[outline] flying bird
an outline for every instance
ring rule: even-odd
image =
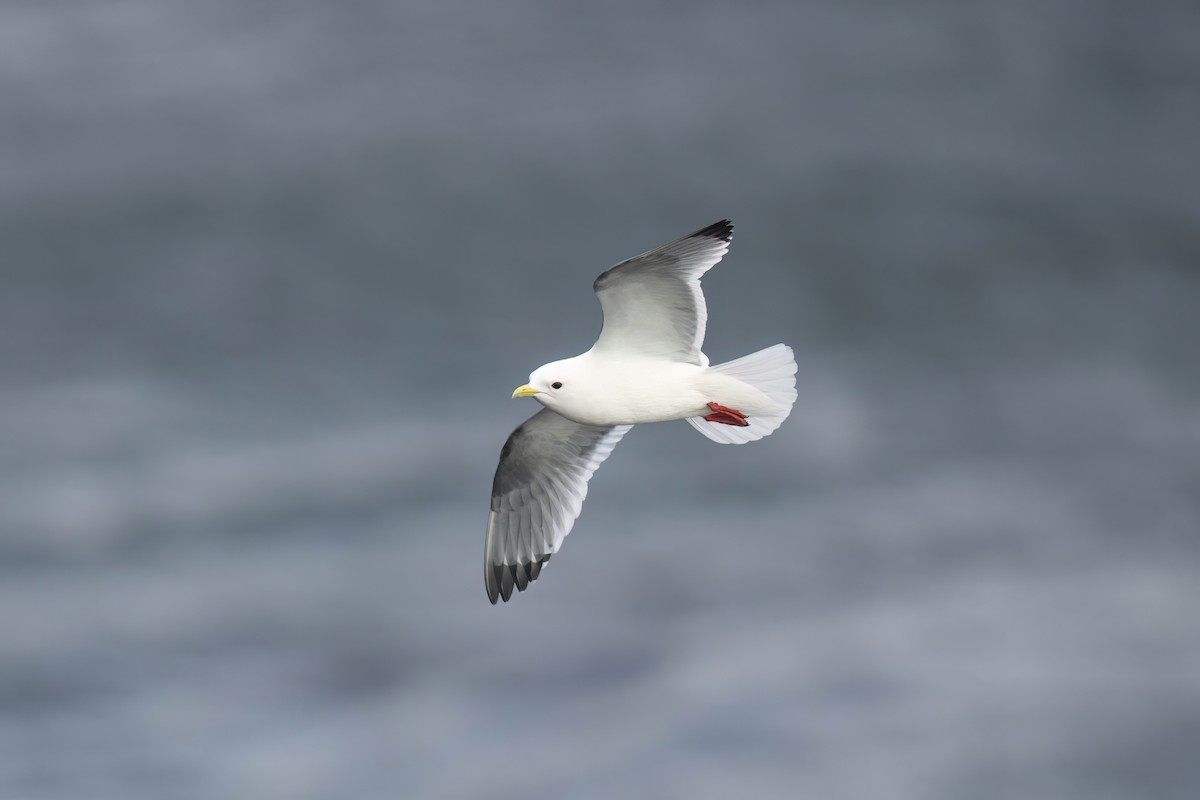
[[[797,395],[795,387],[796,366],[791,348],[780,343],[730,362],[712,366],[701,349],[708,314],[699,279],[727,253],[734,228],[730,220],[723,220],[615,266],[598,276],[593,287],[603,310],[603,329],[593,347],[584,354],[539,366],[511,397],[533,397],[544,407],[512,432],[502,449],[493,484],[485,545],[484,577],[489,602],[509,601],[514,587],[523,592],[559,548],[580,513],[590,477],[634,424],[684,419],[706,437],[722,444],[739,444],[757,440],[774,432],[789,415]]]

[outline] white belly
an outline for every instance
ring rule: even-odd
[[[589,364],[587,390],[579,393],[570,404],[555,408],[558,412],[577,422],[595,425],[636,424],[684,419],[709,414],[707,402],[715,402],[750,413],[760,410],[763,401],[770,402],[761,392],[740,381],[696,365],[647,359],[614,361],[602,361],[598,359]]]

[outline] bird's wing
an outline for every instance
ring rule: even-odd
[[[704,338],[707,313],[699,278],[720,260],[728,249],[734,227],[729,220],[722,220],[687,236],[612,267],[597,278],[593,286],[604,313],[603,329],[592,351],[637,354],[704,365],[708,362],[700,350]]]
[[[486,535],[484,575],[489,600],[495,605],[499,597],[508,602],[514,586],[521,592],[539,575],[541,567],[559,548],[578,516],[587,491],[587,481],[631,426],[593,426],[576,423],[548,409],[543,409],[514,430],[503,447],[494,480]]]

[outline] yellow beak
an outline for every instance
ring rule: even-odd
[[[533,396],[539,393],[539,391],[528,384],[519,387],[512,393],[512,398],[525,397]]]

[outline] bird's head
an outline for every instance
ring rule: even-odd
[[[537,369],[530,375],[528,383],[519,387],[513,392],[512,397],[533,397],[544,405],[552,409],[571,402],[571,398],[579,396],[580,372],[577,357],[549,363]]]

